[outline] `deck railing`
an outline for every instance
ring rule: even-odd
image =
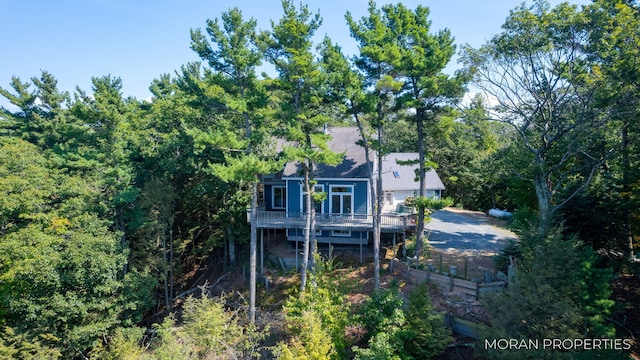
[[[367,214],[337,214],[321,213],[316,215],[316,228],[330,230],[350,230],[373,231],[373,215]],[[292,213],[273,211],[257,211],[257,228],[287,228],[291,229],[296,228],[303,229],[305,226],[307,215],[300,213]],[[392,232],[409,230],[415,228],[415,215],[403,213],[389,213],[381,215],[381,230],[385,232]]]

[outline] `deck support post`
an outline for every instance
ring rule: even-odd
[[[394,232],[393,237],[393,254],[390,265],[389,266],[391,271],[395,270],[394,269],[394,262],[397,249],[396,248],[396,239],[397,233]]]
[[[363,264],[363,254],[362,237],[362,232],[360,232],[360,242],[359,240],[360,248],[360,264]]]
[[[263,276],[264,272],[264,229],[261,229],[260,236],[260,263],[261,273]]]
[[[299,253],[298,244],[299,244],[298,237],[298,230],[297,228],[295,229],[296,237],[295,243],[296,245],[295,251],[296,255],[296,271],[299,271],[299,264],[298,259]]]
[[[403,244],[402,254],[403,258],[406,258],[406,248],[408,243],[406,233],[406,231],[403,231],[403,238],[404,246]]]

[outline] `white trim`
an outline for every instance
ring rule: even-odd
[[[350,213],[343,213],[346,214],[354,214],[354,206],[355,190],[355,186],[346,184],[345,185],[337,184],[329,184],[329,201],[330,213],[332,213],[333,207],[333,197],[334,193],[333,188],[339,188],[337,187],[346,188],[350,188],[351,191],[347,193],[337,192],[337,194],[350,194]],[[344,207],[343,198],[341,195],[340,206],[340,212]],[[341,211],[339,214],[343,214]]]
[[[286,209],[287,197],[287,189],[286,185],[273,185],[271,188],[271,197],[272,203],[271,205],[272,209]],[[276,189],[280,189],[284,190],[284,195],[282,201],[283,201],[282,206],[276,206],[276,200],[275,191]]]
[[[351,235],[352,232],[348,230],[332,230],[331,232],[331,236],[334,237],[351,237],[352,233]]]
[[[321,236],[322,234],[322,229],[316,228],[315,231],[316,236]],[[305,235],[306,231],[306,229],[302,229],[302,235]]]
[[[304,184],[300,184],[300,195],[301,193],[300,200],[300,205],[301,213],[304,213],[305,209],[305,199],[306,193],[304,190]],[[321,188],[320,192],[324,192],[324,184],[317,184],[315,185],[314,186],[314,193],[319,192],[315,189]],[[325,211],[324,201],[320,204],[321,206],[320,213],[324,213]]]
[[[318,181],[352,181],[367,182],[370,180],[367,178],[316,178],[313,180]],[[284,177],[281,179],[289,181],[301,181],[305,179],[302,177]]]

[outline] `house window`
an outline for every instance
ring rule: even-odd
[[[306,194],[307,194],[304,190],[304,185],[301,185],[301,192],[302,194],[301,199],[301,203],[300,205],[303,213],[306,213]],[[319,214],[324,212],[324,202],[316,202],[315,205],[315,210],[316,214]],[[315,185],[314,188],[314,193],[319,193],[324,192],[324,185]]]
[[[337,237],[350,237],[351,235],[351,231],[341,230],[333,230],[332,232],[332,236]]]
[[[286,201],[286,187],[284,186],[274,186],[272,189],[272,208],[275,209],[285,209]]]
[[[318,236],[322,236],[322,229],[320,229],[316,228],[315,231],[315,235]],[[305,235],[306,233],[306,229],[302,229],[302,234]]]
[[[330,186],[331,212],[333,214],[353,214],[353,190],[354,190],[352,185],[347,185],[343,186]]]
[[[385,191],[384,194],[384,200],[388,205],[392,205],[393,204],[393,200],[392,193],[391,191]]]

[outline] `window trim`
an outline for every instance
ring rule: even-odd
[[[350,237],[352,236],[352,232],[348,230],[332,230],[331,232],[331,236],[334,237]]]
[[[305,201],[306,193],[304,190],[304,184],[300,184],[300,209],[301,209],[300,213],[304,214],[305,210]],[[318,190],[316,189],[320,189],[319,193],[320,192],[324,192],[324,184],[317,184],[315,185],[314,186],[314,193],[318,192]],[[324,201],[320,203],[321,207],[320,209],[320,213],[324,213],[325,211],[325,201]]]
[[[333,184],[329,186],[329,203],[330,209],[333,209],[333,194],[350,194],[350,213],[344,213],[340,212],[335,214],[342,215],[353,215],[354,213],[355,189],[355,185],[349,185]],[[350,188],[350,192],[334,192],[333,188],[337,188],[339,187]],[[342,199],[340,208],[342,212],[344,205]]]
[[[272,201],[271,208],[274,209],[282,210],[286,209],[286,202],[287,196],[286,186],[284,185],[273,185],[271,189],[271,197]],[[276,189],[279,189],[284,190],[281,195],[282,199],[282,206],[276,206]]]

